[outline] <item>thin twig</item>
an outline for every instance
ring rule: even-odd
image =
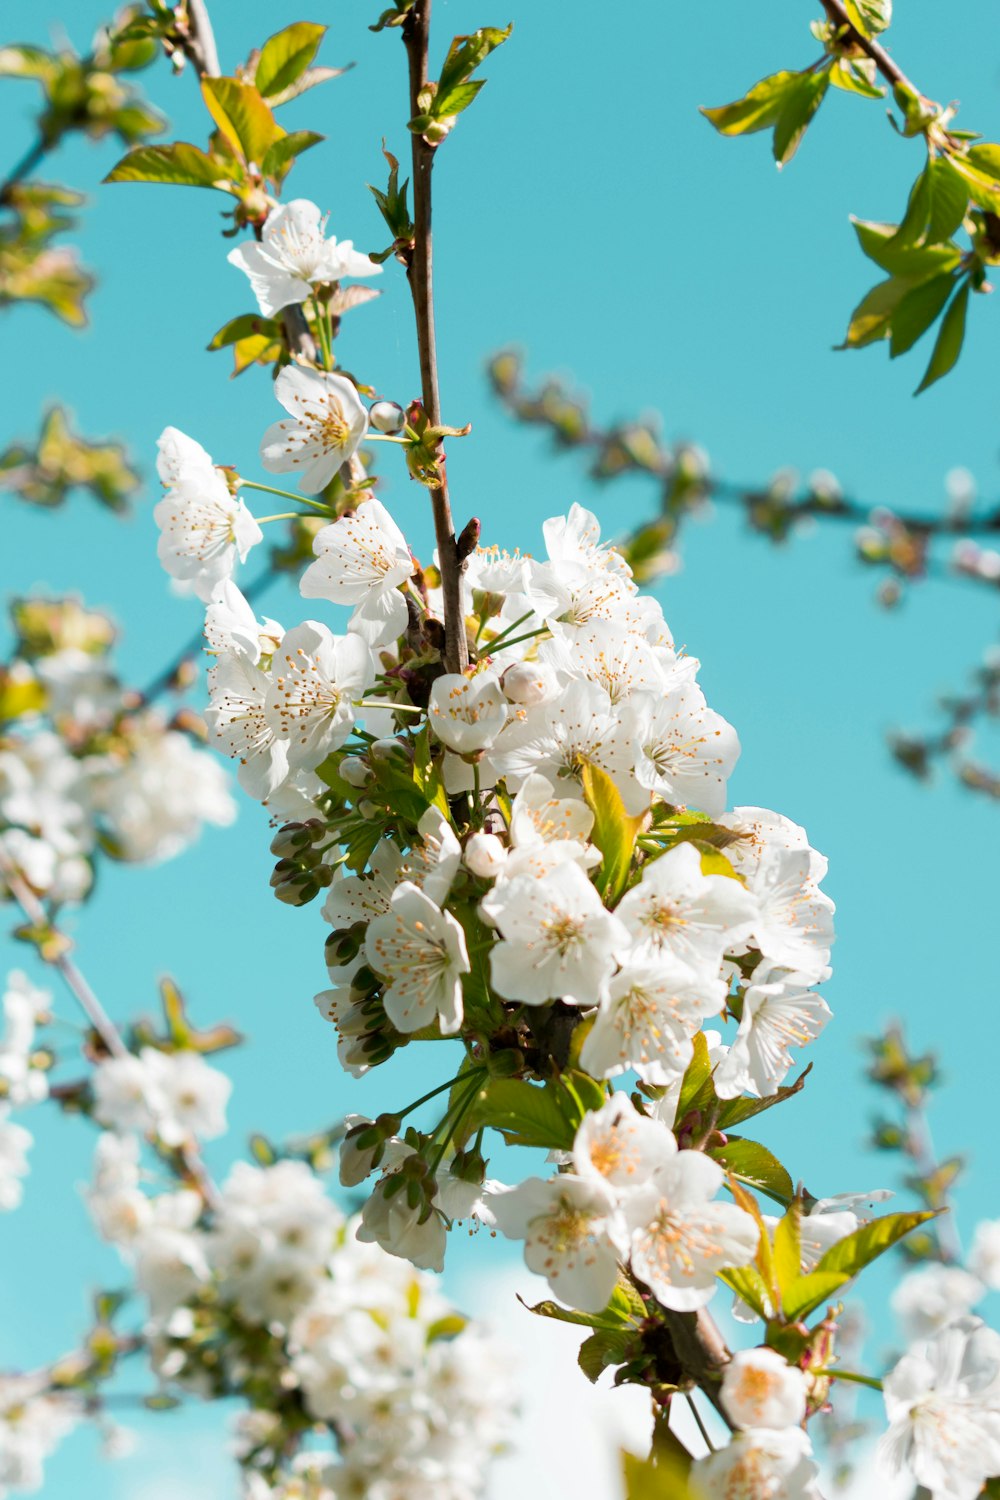
[[[856,29],[845,7],[840,0],[820,0],[828,16],[838,27],[846,28],[850,38],[875,64],[878,70],[891,85],[900,87],[918,97],[924,97],[880,44]]]
[[[418,132],[411,132],[412,170],[414,213],[414,244],[406,267],[415,314],[423,406],[431,427],[441,424],[433,293],[432,178],[435,150]],[[459,558],[443,457],[440,484],[430,489],[444,601],[445,665],[449,672],[461,672],[468,663],[468,647],[461,596],[462,565]],[[401,30],[408,57],[410,116],[419,114],[418,95],[428,81],[428,45],[432,0],[416,0]]]
[[[44,158],[54,143],[40,135],[20,160],[12,169],[0,187],[0,205],[6,204],[10,201],[14,187],[34,170]]]

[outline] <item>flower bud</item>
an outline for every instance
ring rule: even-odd
[[[395,763],[402,769],[408,769],[412,760],[412,751],[409,747],[407,742],[391,737],[375,740],[369,747],[369,754],[373,760],[388,764]]]
[[[401,432],[405,424],[405,414],[401,406],[394,402],[386,400],[379,400],[374,403],[369,410],[369,419],[372,427],[380,433],[393,435]]]
[[[523,662],[514,664],[503,673],[501,685],[508,701],[527,707],[534,706],[555,695],[557,684],[553,673],[545,664],[536,662],[532,663]]]
[[[520,1073],[525,1061],[523,1053],[517,1048],[506,1048],[495,1053],[491,1054],[487,1060],[488,1073],[491,1078],[513,1077]]]
[[[374,1122],[358,1116],[352,1117],[356,1122],[347,1132],[339,1150],[339,1180],[344,1187],[353,1187],[359,1185],[378,1167],[384,1154],[385,1141]]]
[[[280,858],[294,855],[300,849],[311,842],[311,834],[301,822],[291,822],[282,826],[271,840],[270,847],[271,852]]]
[[[502,872],[509,853],[497,835],[489,833],[475,832],[470,837],[465,847],[464,862],[471,873],[485,879],[494,879]]]
[[[372,778],[371,768],[363,758],[358,756],[347,756],[341,762],[339,768],[340,775],[349,785],[357,789],[363,788]]]

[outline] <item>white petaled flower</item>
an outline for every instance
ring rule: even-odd
[[[390,982],[382,997],[387,1016],[400,1031],[412,1033],[438,1020],[443,1034],[456,1034],[463,1020],[462,975],[471,971],[464,933],[459,923],[449,912],[442,912],[428,896],[410,881],[404,881],[394,890],[388,913],[375,919],[367,930],[365,948],[370,966]]]
[[[187,734],[176,730],[165,730],[157,720],[142,722],[134,718],[130,726],[127,759],[95,757],[89,762],[91,803],[99,812],[119,858],[136,862],[157,861],[172,857],[198,837],[204,822],[225,827],[234,821],[238,808],[230,793],[229,776],[214,756],[192,742]]]
[[[170,474],[168,493],[154,506],[154,519],[161,532],[157,548],[159,560],[171,576],[188,583],[203,600],[208,601],[217,583],[231,576],[237,561],[244,562],[251,547],[263,540],[261,529],[243,502],[232,494],[221,472],[212,465],[205,449],[170,427],[161,436],[161,474]]]
[[[986,1287],[992,1290],[1000,1290],[1000,1220],[981,1221],[975,1229],[968,1261],[970,1269]]]
[[[675,665],[671,654],[667,660],[640,634],[604,619],[597,619],[579,629],[542,642],[538,649],[539,660],[550,667],[563,683],[582,678],[595,682],[604,688],[613,704],[622,705],[636,694],[661,694],[670,681],[670,669]],[[693,662],[683,668],[684,672],[693,672],[698,664]]]
[[[211,1067],[199,1053],[189,1050],[166,1053],[153,1048],[143,1048],[139,1056],[148,1080],[149,1095],[154,1101],[155,1131],[166,1144],[176,1146],[190,1138],[209,1139],[224,1134],[226,1129],[225,1109],[232,1089],[231,1080],[219,1070]]]
[[[129,1054],[105,1059],[96,1066],[92,1078],[92,1087],[94,1098],[94,1117],[100,1124],[113,1131],[145,1133],[152,1128],[154,1117],[160,1106],[160,1100],[149,1071],[140,1057]]]
[[[828,977],[830,951],[834,938],[833,924],[834,904],[815,884],[811,876],[812,858],[810,850],[765,849],[755,869],[748,877],[748,885],[758,904],[758,913],[753,929],[753,937],[764,956],[771,964],[795,971],[807,982],[818,982]]]
[[[271,655],[279,644],[284,632],[281,626],[271,619],[258,621],[249,602],[232,580],[226,579],[217,584],[206,609],[205,634],[208,651],[220,654],[233,653],[255,664],[259,662],[262,655]]]
[[[878,1444],[878,1470],[889,1479],[905,1474],[929,1491],[935,1500],[975,1500],[987,1478],[1000,1474],[1000,1336],[976,1318],[962,1317],[939,1331],[932,1339],[911,1349],[884,1379],[883,1392],[890,1428]]]
[[[485,879],[493,879],[500,875],[507,861],[509,851],[496,834],[476,831],[470,836],[465,846],[463,857],[466,866],[472,874]]]
[[[588,843],[595,815],[585,802],[576,798],[559,797],[553,783],[537,772],[527,777],[514,799],[511,810],[510,837],[513,848],[518,850],[533,846],[566,842],[574,847],[574,856],[587,865],[599,863],[601,854]]]
[[[667,1164],[659,1168],[651,1184],[632,1195],[622,1207],[631,1236],[631,1265],[636,1275],[649,1286],[664,1307],[688,1312],[704,1306],[715,1292],[717,1271],[750,1263],[758,1250],[759,1232],[753,1217],[735,1205],[711,1201],[725,1180],[723,1169],[700,1151],[678,1149]]]
[[[595,764],[614,780],[630,813],[637,813],[649,803],[649,794],[633,780],[634,749],[629,731],[602,685],[585,680],[573,681],[550,701],[520,711],[509,721],[490,752],[490,761],[497,775],[505,778],[511,790],[518,790],[533,773],[541,773],[568,795],[581,795],[580,777],[585,763]]]
[[[638,783],[671,804],[691,805],[714,817],[726,811],[726,783],[739,757],[740,747],[736,732],[728,722],[708,707],[699,688],[692,682],[683,682],[658,699],[645,694],[632,707],[638,756],[635,773]]]
[[[209,673],[210,705],[204,714],[208,728],[225,753],[240,762],[237,778],[248,794],[264,802],[286,778],[288,771],[288,751],[286,742],[278,738],[267,714],[267,698],[273,686],[271,677],[246,656],[227,654],[220,657]]]
[[[473,754],[491,747],[508,718],[508,707],[497,677],[489,672],[481,672],[470,678],[459,674],[446,674],[436,679],[431,689],[428,711],[428,718],[435,735],[450,749],[459,754]]]
[[[967,1314],[983,1298],[985,1288],[978,1277],[960,1266],[933,1264],[905,1274],[894,1289],[890,1299],[893,1311],[900,1321],[908,1340],[927,1339],[956,1319]]]
[[[804,1419],[806,1408],[806,1392],[805,1379],[801,1370],[788,1364],[784,1357],[773,1349],[762,1347],[737,1352],[724,1369],[720,1397],[727,1415],[737,1428],[767,1428],[780,1429],[797,1427]]]
[[[462,849],[450,823],[436,806],[431,806],[422,815],[416,827],[422,842],[413,846],[402,860],[395,876],[395,883],[407,880],[416,885],[440,908],[445,905],[455,877],[461,865]]]
[[[26,1493],[41,1490],[44,1482],[43,1462],[56,1448],[61,1440],[83,1417],[83,1404],[77,1394],[68,1392],[49,1393],[45,1376],[2,1374],[0,1378],[0,1494],[5,1496],[12,1491]]]
[[[6,1108],[0,1104],[0,1211],[9,1211],[18,1207],[23,1197],[23,1178],[28,1175],[29,1167],[27,1154],[33,1144],[33,1138],[30,1132],[22,1126],[10,1120]]]
[[[722,1011],[728,990],[722,978],[707,978],[679,960],[667,956],[654,962],[626,960],[620,971],[611,978],[601,996],[594,1024],[585,1039],[581,1053],[581,1065],[596,1078],[609,1078],[633,1068],[644,1080],[661,1086],[682,1076],[693,1056],[693,1037],[705,1019]]]
[[[746,1430],[734,1436],[727,1446],[695,1460],[689,1473],[692,1493],[707,1500],[725,1496],[727,1500],[821,1500],[818,1484],[819,1470],[811,1456],[812,1450],[807,1434],[798,1428],[774,1429]]]
[[[338,281],[345,277],[359,277],[380,274],[383,268],[354,248],[352,242],[324,236],[327,218],[312,201],[297,198],[273,209],[264,222],[260,241],[250,240],[234,248],[226,259],[247,275],[261,312],[269,318],[286,306],[305,302],[316,285]]]
[[[413,573],[414,565],[406,540],[386,509],[375,499],[360,504],[356,510],[318,532],[312,546],[317,559],[304,571],[299,592],[306,598],[322,598],[354,608],[348,628],[363,637],[372,648],[394,642],[405,630],[408,619],[406,601],[399,588]]]
[[[573,1170],[582,1179],[605,1186],[616,1197],[620,1198],[645,1184],[654,1172],[673,1158],[675,1142],[670,1132],[661,1122],[639,1114],[629,1096],[617,1091],[597,1110],[586,1113],[576,1133],[572,1153]]]
[[[801,1047],[816,1038],[832,1016],[821,995],[805,987],[808,981],[785,970],[763,970],[760,982],[751,983],[744,994],[742,1016],[737,1034],[724,1061],[716,1071],[715,1085],[718,1098],[733,1098],[745,1092],[762,1097],[775,1093],[792,1066],[791,1049]]]
[[[615,1287],[622,1250],[622,1230],[607,1188],[570,1174],[562,1174],[550,1180],[530,1178],[511,1190],[492,1195],[488,1203],[504,1236],[525,1241],[525,1261],[529,1269],[545,1277],[554,1294],[562,1301],[583,1311],[594,1312],[604,1310]]]
[[[439,1213],[422,1205],[415,1209],[408,1204],[405,1188],[386,1197],[385,1189],[396,1173],[390,1172],[379,1182],[362,1210],[362,1220],[356,1232],[358,1240],[379,1245],[390,1254],[406,1259],[420,1269],[442,1271],[447,1231]]]
[[[727,855],[739,873],[749,876],[756,870],[765,854],[774,849],[804,851],[809,854],[809,878],[817,885],[823,880],[828,870],[828,862],[824,856],[811,848],[806,830],[785,816],[771,810],[752,806],[740,806],[718,817],[717,822],[735,835],[733,843],[726,848]]]
[[[33,985],[21,970],[13,970],[9,975],[0,1000],[0,1016],[4,1024],[0,1037],[0,1083],[3,1087],[2,1100],[9,1107],[19,1107],[43,1101],[48,1095],[48,1082],[46,1070],[32,1065],[37,1026],[51,1010],[52,994]]]
[[[665,956],[677,957],[708,977],[717,977],[723,955],[744,941],[752,929],[757,915],[757,902],[738,880],[724,875],[703,875],[699,851],[685,842],[645,866],[640,882],[623,897],[615,911],[634,940],[633,958],[655,962]]]
[[[482,910],[501,933],[503,939],[490,950],[492,984],[502,997],[537,1006],[555,998],[579,1005],[596,1005],[601,989],[615,968],[615,953],[627,943],[627,933],[618,918],[607,911],[594,887],[576,863],[563,863],[538,880],[525,875],[503,882],[482,899]]]
[[[266,700],[266,716],[277,737],[287,740],[289,767],[313,769],[346,738],[355,720],[355,703],[373,679],[374,666],[367,643],[356,635],[334,636],[324,625],[309,620],[286,634],[273,662],[273,683]]]
[[[344,376],[290,366],[282,370],[275,382],[275,395],[290,417],[272,425],[262,438],[261,462],[271,473],[297,473],[301,491],[309,496],[320,492],[358,449],[367,431],[368,415],[354,384]]]

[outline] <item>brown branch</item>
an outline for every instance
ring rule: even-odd
[[[720,1394],[720,1379],[722,1371],[731,1359],[731,1354],[718,1328],[710,1314],[704,1308],[696,1313],[671,1311],[664,1308],[661,1316],[670,1333],[678,1361],[686,1376],[695,1381],[732,1431],[733,1425],[722,1405]]]
[[[879,43],[857,30],[841,0],[821,0],[823,7],[831,21],[848,32],[850,41],[856,45],[872,60],[883,77],[894,87],[898,86],[917,97],[924,97],[916,87]]]
[[[414,215],[414,244],[408,260],[407,271],[416,322],[423,406],[431,426],[441,425],[433,295],[432,178],[435,150],[419,133],[411,132]],[[443,592],[445,638],[444,661],[448,672],[461,672],[468,663],[468,649],[461,595],[462,564],[459,555],[442,457],[440,486],[429,488],[432,505]],[[432,0],[416,0],[402,28],[408,59],[410,107],[411,118],[420,113],[418,95],[428,80],[428,45]]]

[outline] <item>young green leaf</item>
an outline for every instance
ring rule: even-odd
[[[215,188],[225,191],[233,191],[223,165],[192,144],[179,142],[168,145],[139,146],[129,151],[103,180],[107,183],[132,182],[145,182]]]
[[[758,1143],[738,1137],[730,1137],[725,1145],[711,1150],[709,1154],[737,1179],[761,1191],[784,1206],[790,1203],[794,1195],[794,1185],[787,1171],[768,1149]]]
[[[806,72],[799,74],[795,86],[787,91],[774,128],[773,156],[778,165],[783,166],[792,159],[800,144],[806,130],[824,98],[830,82],[830,69],[824,67],[813,73]]]
[[[776,122],[787,94],[795,85],[800,75],[792,71],[782,71],[764,78],[752,87],[741,99],[720,107],[701,107],[700,111],[720,134],[735,136],[756,132],[773,126]]]
[[[284,28],[269,38],[261,50],[254,81],[257,90],[265,99],[281,94],[303,74],[315,56],[327,28],[319,23],[297,22]]]
[[[875,1219],[837,1242],[827,1250],[813,1270],[817,1272],[844,1272],[850,1277],[857,1275],[862,1269],[895,1244],[913,1229],[937,1216],[934,1211],[912,1211],[892,1214]]]
[[[860,348],[889,336],[892,317],[896,308],[912,287],[912,283],[902,278],[893,277],[878,284],[868,292],[853,312],[843,344],[837,347],[841,349]]]
[[[773,1251],[776,1278],[784,1300],[785,1289],[801,1276],[801,1234],[802,1198],[795,1196],[785,1214],[774,1228]]]
[[[603,1371],[611,1366],[623,1364],[635,1356],[637,1340],[634,1330],[595,1330],[581,1345],[578,1354],[578,1365],[591,1383],[596,1383]]]
[[[323,135],[307,130],[301,130],[284,135],[269,147],[261,164],[262,173],[280,185],[298,156],[325,139]]]
[[[927,330],[940,314],[956,283],[951,273],[943,273],[912,287],[899,302],[892,314],[890,322],[890,357],[895,358],[908,351]]]
[[[603,856],[602,863],[594,879],[598,889],[611,905],[623,891],[628,877],[635,841],[643,821],[642,817],[634,817],[626,813],[619,791],[607,773],[592,762],[583,766],[582,780],[585,799],[595,818],[592,840]]]
[[[285,133],[256,87],[233,78],[215,77],[202,79],[202,90],[206,105],[222,136],[242,159],[260,166],[269,150]]]
[[[783,1316],[787,1322],[796,1322],[807,1317],[819,1306],[835,1295],[851,1278],[843,1271],[814,1271],[793,1279],[783,1290]]]
[[[860,59],[839,58],[830,69],[830,81],[832,85],[846,92],[853,93],[866,98],[879,99],[885,96],[885,89],[878,86],[863,65]]]
[[[862,251],[882,269],[895,276],[915,282],[927,279],[940,272],[951,270],[960,263],[962,252],[953,242],[915,247],[898,245],[896,239],[897,225],[862,220],[852,217],[851,221],[856,233]]]
[[[963,222],[968,207],[969,193],[968,185],[951,161],[945,158],[935,158],[929,162],[911,188],[907,208],[894,239],[894,248],[901,249],[914,246],[939,244],[950,239]]]
[[[863,34],[872,37],[887,29],[890,24],[892,15],[892,0],[845,0],[845,8],[855,28]]]
[[[966,278],[944,315],[927,370],[915,394],[919,394],[945,375],[953,368],[960,355],[965,335],[966,317],[971,285]]]
[[[774,1316],[775,1310],[772,1305],[771,1295],[767,1284],[759,1271],[751,1266],[722,1271],[718,1273],[719,1278],[763,1320],[768,1321]]]

